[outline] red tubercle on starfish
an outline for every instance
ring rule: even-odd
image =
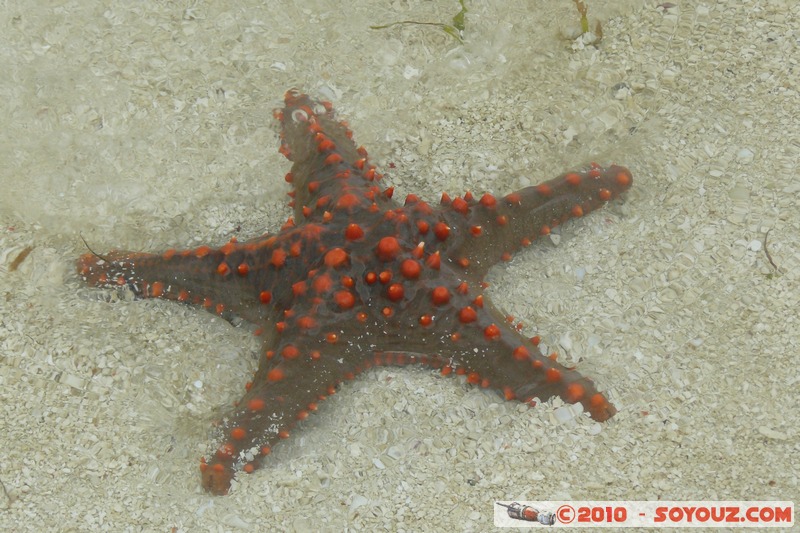
[[[460,214],[465,215],[467,214],[469,209],[469,205],[464,199],[460,198],[456,198],[450,204],[454,211]]]
[[[305,281],[299,281],[291,285],[292,293],[294,297],[301,297],[305,295],[307,291],[307,285]]]
[[[447,287],[442,286],[438,286],[433,289],[431,293],[431,299],[434,305],[438,306],[442,306],[448,304],[450,300],[451,295]]]
[[[375,251],[377,256],[381,261],[386,262],[394,260],[400,252],[401,250],[399,243],[396,237],[392,236],[382,237],[378,244]]]
[[[325,273],[313,278],[312,285],[314,292],[321,295],[330,292],[334,285],[332,277],[329,274]],[[331,268],[338,268],[338,267],[346,264],[346,261],[342,261],[334,264]]]
[[[283,369],[279,368],[272,368],[267,374],[267,381],[272,382],[277,382],[282,380],[285,376]]]
[[[355,304],[355,296],[351,292],[347,291],[339,291],[335,294],[334,299],[338,306],[343,310],[351,309]]]
[[[150,297],[159,297],[163,296],[164,292],[164,284],[160,282],[154,282],[150,287]]]
[[[400,271],[403,277],[410,280],[414,280],[418,278],[421,274],[422,268],[420,264],[417,260],[411,259],[405,259],[400,265]]]
[[[324,264],[331,268],[339,268],[347,265],[349,257],[348,253],[342,248],[337,247],[330,250],[325,254],[324,259]]]
[[[501,332],[497,325],[491,324],[484,329],[484,335],[487,340],[496,340],[500,338]]]
[[[461,323],[466,324],[476,321],[478,317],[476,310],[469,306],[466,306],[459,311],[458,318]]]
[[[285,264],[287,253],[283,249],[279,248],[272,251],[270,260],[270,264],[277,269],[281,268]]]
[[[449,237],[450,229],[448,225],[442,222],[437,222],[434,226],[433,230],[435,235],[439,241],[444,241]]]
[[[347,226],[345,230],[345,236],[348,241],[355,241],[361,239],[364,235],[364,231],[358,224],[352,223]]]
[[[386,293],[389,300],[396,302],[403,299],[404,295],[404,289],[402,284],[398,283],[393,283],[387,287]]]

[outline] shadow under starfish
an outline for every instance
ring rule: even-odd
[[[138,297],[163,298],[200,305],[217,314],[231,312],[262,327],[264,343],[257,370],[241,401],[222,419],[223,441],[209,461],[201,461],[202,486],[213,494],[227,494],[236,471],[253,472],[274,444],[283,438],[341,383],[372,367],[382,365],[424,364],[441,370],[442,374],[465,375],[469,383],[498,390],[506,399],[526,402],[558,396],[568,403],[581,403],[597,422],[610,418],[617,412],[591,381],[542,354],[532,341],[522,336],[483,295],[483,279],[490,267],[571,217],[580,217],[613,199],[633,185],[631,173],[623,166],[591,167],[497,198],[487,193],[477,199],[468,193],[453,200],[445,195],[437,208],[409,194],[402,207],[392,199],[392,189],[378,186],[381,176],[368,161],[365,149],[356,147],[346,123],[336,121],[331,105],[290,89],[285,96],[285,108],[275,113],[282,126],[280,151],[294,164],[286,179],[292,186],[294,216],[277,232],[243,242],[233,240],[219,248],[204,246],[184,251],[168,250],[160,254],[113,251],[103,255],[85,254],[78,261],[78,272],[88,284],[100,287],[129,287]]]

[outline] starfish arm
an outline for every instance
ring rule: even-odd
[[[465,199],[446,200],[442,211],[453,229],[452,234],[462,236],[453,242],[447,251],[447,255],[473,275],[482,278],[492,266],[501,260],[508,260],[521,247],[526,246],[540,236],[549,234],[552,228],[572,218],[583,216],[616,198],[632,185],[632,176],[628,169],[614,165],[605,169],[593,164],[588,170],[567,173],[549,181],[511,193],[498,200],[487,193],[477,201],[468,194]]]
[[[128,286],[138,298],[160,298],[199,305],[219,315],[232,312],[251,322],[259,322],[274,315],[274,306],[265,305],[280,298],[276,291],[286,290],[286,280],[294,269],[279,239],[268,237],[249,243],[240,244],[231,242],[217,249],[206,246],[184,251],[168,250],[162,254],[141,253],[116,250],[103,255],[85,254],[78,259],[77,268],[79,274],[87,284],[105,288]],[[257,253],[265,254],[271,261],[265,264],[259,264]]]
[[[419,312],[382,327],[383,335],[372,335],[374,351],[402,354],[418,362],[427,362],[433,366],[442,366],[443,372],[467,376],[468,382],[497,390],[503,397],[527,402],[536,397],[544,401],[557,395],[568,403],[581,403],[594,420],[602,422],[612,417],[617,411],[602,394],[598,392],[592,382],[576,371],[566,368],[550,357],[544,356],[533,342],[519,334],[479,290],[470,289],[465,281],[458,284],[446,283],[429,291],[421,290],[414,298],[413,308]],[[435,354],[426,360],[422,361],[418,354]],[[456,286],[454,291],[446,291],[444,286]],[[456,273],[443,272],[445,278]]]
[[[334,346],[317,342],[311,337],[299,338],[295,335],[289,335],[293,340],[279,343],[275,349],[265,348],[260,365],[252,381],[246,385],[247,392],[234,408],[223,416],[218,428],[222,441],[210,458],[201,460],[200,466],[202,486],[209,492],[216,495],[228,494],[232,480],[239,472],[250,473],[263,466],[263,459],[277,443],[289,438],[294,428],[317,410],[319,403],[335,393],[342,382],[351,380],[363,372],[377,366],[423,364],[442,369],[446,363],[439,356],[403,351],[372,351],[351,343]],[[264,346],[276,346],[270,339]]]
[[[317,403],[335,392],[335,386],[347,376],[348,363],[318,350],[319,346],[309,338],[295,337],[290,341],[276,342],[268,339],[261,357],[259,367],[251,382],[246,385],[247,391],[241,401],[231,410],[223,416],[219,428],[222,436],[221,443],[209,460],[202,459],[200,468],[203,487],[213,494],[222,495],[227,493],[234,475],[239,471],[249,473],[261,466],[262,460],[276,443],[287,438],[297,422],[306,419],[317,407]]]
[[[352,133],[344,122],[337,121],[330,102],[316,100],[295,90],[289,90],[285,96],[285,107],[275,114],[281,125],[281,143],[280,152],[293,162],[292,170],[284,177],[292,186],[292,205],[298,222],[303,220],[324,221],[333,210],[365,208],[373,204],[385,208],[395,206],[391,200],[392,189],[383,190],[374,183],[382,177],[368,161],[366,149],[356,146],[352,139]]]
[[[318,403],[334,393],[341,382],[352,379],[378,362],[373,356],[371,337],[381,335],[374,322],[367,319],[369,307],[358,297],[358,292],[368,290],[362,280],[341,281],[339,272],[344,260],[334,251],[326,255],[328,266],[312,271],[303,281],[295,284],[295,299],[281,312],[281,320],[272,325],[265,324],[268,336],[259,361],[259,366],[241,401],[223,417],[220,426],[222,442],[210,459],[201,461],[202,484],[207,491],[220,495],[228,493],[232,478],[239,472],[252,472],[261,466],[263,456],[268,455],[274,445],[287,438],[297,423],[316,411]]]

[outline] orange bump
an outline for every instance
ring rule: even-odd
[[[164,284],[161,282],[154,282],[150,287],[150,296],[157,298],[164,294]]]
[[[615,180],[620,187],[626,188],[631,185],[632,180],[631,175],[626,172],[619,172],[616,176]]]
[[[336,147],[334,142],[327,138],[322,138],[317,146],[318,152],[334,151]]]
[[[324,165],[328,166],[332,165],[337,164],[343,161],[343,159],[341,155],[337,153],[333,153],[328,156],[325,159],[323,163]]]
[[[430,268],[435,270],[439,270],[441,265],[441,256],[439,251],[437,251],[426,258],[426,265]]]
[[[402,284],[398,283],[393,283],[387,287],[387,296],[389,300],[396,302],[402,300],[404,296],[404,289]]]
[[[403,276],[407,279],[417,279],[421,272],[421,266],[417,260],[411,259],[406,259],[401,263],[400,267],[400,271]]]
[[[290,343],[282,349],[281,354],[284,359],[294,359],[298,357],[300,353],[298,348]]]
[[[496,204],[496,200],[494,196],[488,193],[485,193],[481,198],[479,203],[485,207],[486,207],[490,208],[495,206]]]
[[[333,281],[328,274],[323,274],[315,278],[312,282],[312,286],[314,290],[317,294],[324,294],[330,291],[333,285]]]
[[[459,315],[458,317],[460,322],[465,324],[473,322],[477,319],[477,313],[471,306],[466,306],[459,311]]]
[[[572,383],[567,386],[565,392],[566,400],[570,403],[576,403],[582,400],[585,395],[585,388],[581,384],[577,383]]]
[[[438,286],[433,289],[431,294],[433,303],[436,305],[446,305],[450,300],[450,292],[446,287],[442,286]]]
[[[303,316],[297,319],[297,323],[298,327],[302,329],[311,329],[317,326],[317,322],[311,317],[307,316]]]
[[[358,206],[361,202],[358,196],[352,193],[345,193],[338,199],[336,203],[336,207],[339,208],[347,209]]]
[[[349,309],[353,307],[355,303],[355,298],[353,294],[347,291],[339,291],[334,294],[334,299],[338,306],[342,309]]]
[[[254,411],[262,411],[265,407],[265,401],[261,398],[254,398],[249,400],[247,405],[249,410]]]
[[[520,205],[519,204],[521,203],[521,198],[520,194],[516,193],[512,193],[507,195],[504,199],[507,203]]]
[[[521,345],[515,349],[512,353],[514,359],[518,361],[526,361],[530,359],[530,352],[525,346]]]
[[[300,281],[292,284],[292,291],[294,296],[302,296],[306,293],[307,289],[307,285],[305,281]]]
[[[333,268],[337,268],[346,264],[349,256],[345,250],[337,247],[330,250],[325,254],[324,261],[327,266]]]
[[[345,235],[346,239],[352,241],[360,239],[364,236],[364,231],[358,224],[352,223],[347,226],[345,231]]]
[[[379,242],[376,248],[376,254],[380,260],[387,262],[396,258],[400,251],[400,246],[399,241],[394,237],[388,236],[382,238]]]
[[[451,204],[454,210],[459,213],[464,215],[467,214],[469,207],[466,201],[461,198],[456,198]]]
[[[450,233],[450,229],[448,225],[442,222],[437,222],[434,226],[433,231],[438,240],[443,241],[447,239]]]
[[[496,340],[501,337],[501,332],[498,326],[494,324],[489,324],[484,330],[484,335],[487,340]]]
[[[561,373],[558,369],[554,368],[548,368],[546,371],[546,381],[549,383],[555,383],[561,381],[562,377]]]
[[[600,393],[595,393],[589,400],[589,404],[593,407],[597,407],[606,405],[608,403],[605,397]]]
[[[230,434],[232,439],[237,440],[241,440],[245,438],[247,434],[246,430],[244,428],[240,427],[236,427],[231,430]]]
[[[572,186],[576,186],[580,185],[581,181],[581,176],[578,174],[574,173],[570,173],[566,175],[565,174],[564,181],[567,183]]]
[[[287,255],[283,249],[279,248],[274,250],[271,257],[270,262],[275,268],[281,268],[285,263]]]

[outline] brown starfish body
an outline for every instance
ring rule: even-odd
[[[335,119],[330,103],[316,101],[293,90],[286,93],[284,110],[275,113],[282,126],[280,151],[294,164],[286,179],[292,186],[294,215],[279,232],[244,242],[233,240],[217,249],[206,247],[152,254],[115,251],[102,256],[87,253],[78,260],[78,271],[87,283],[100,287],[129,286],[139,297],[157,297],[200,305],[218,314],[232,313],[263,327],[264,345],[257,370],[241,401],[221,420],[222,443],[208,461],[201,461],[202,485],[213,494],[226,494],[236,471],[252,472],[275,443],[282,439],[343,381],[377,365],[426,364],[448,374],[465,375],[467,382],[498,390],[505,398],[528,402],[558,396],[570,403],[581,403],[597,422],[611,418],[616,410],[589,380],[542,354],[533,341],[523,337],[483,295],[483,278],[491,266],[569,218],[581,216],[615,198],[633,184],[629,170],[615,165],[605,169],[596,165],[499,198],[486,194],[477,199],[469,193],[451,200],[445,194],[436,208],[410,194],[402,207],[392,200],[392,188],[381,189],[376,168],[368,163],[366,151],[355,146],[347,126]]]

